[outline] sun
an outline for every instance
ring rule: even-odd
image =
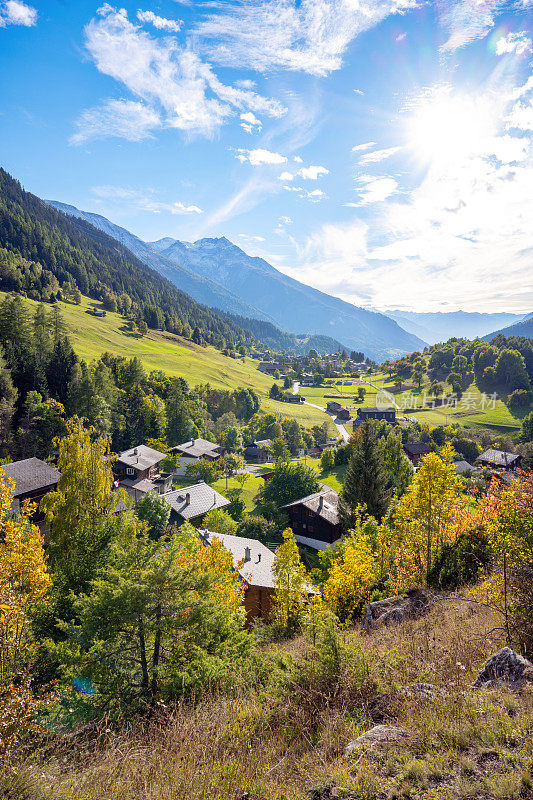
[[[444,167],[459,164],[480,151],[483,141],[494,133],[494,122],[489,103],[485,99],[454,93],[449,87],[443,86],[426,92],[411,104],[410,112],[406,125],[407,144],[420,162]]]

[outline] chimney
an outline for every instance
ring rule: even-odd
[[[138,449],[136,446],[134,449],[134,455],[138,455]]]
[[[250,561],[251,559],[251,551],[249,547],[247,545],[245,548],[245,552],[244,561],[245,563]]]
[[[191,445],[194,446],[195,444],[195,439],[192,439],[191,441]]]
[[[319,498],[318,508],[318,512],[320,512],[321,511],[323,507],[324,499],[322,495]]]
[[[185,505],[188,506],[190,505],[190,494],[188,491],[185,496]]]
[[[257,562],[257,564],[260,563],[261,559],[261,555],[259,552],[258,556],[256,564]]]

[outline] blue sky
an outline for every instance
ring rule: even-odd
[[[0,0],[0,163],[36,194],[100,213],[147,240],[168,236],[191,241],[206,236],[226,236],[251,254],[263,256],[283,272],[359,305],[384,309],[500,311],[533,311],[533,73],[532,24],[533,0],[277,0],[210,1],[145,0],[117,5],[79,0]]]

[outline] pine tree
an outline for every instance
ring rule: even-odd
[[[358,506],[365,506],[367,513],[380,521],[386,512],[391,498],[390,481],[384,467],[383,454],[375,430],[375,425],[368,420],[358,430],[356,439],[352,446],[352,452],[346,473],[344,485],[339,497],[338,511],[341,524],[345,530],[349,530],[353,524]]]

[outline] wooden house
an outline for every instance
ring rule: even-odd
[[[518,469],[521,467],[522,457],[520,454],[512,453],[491,448],[482,453],[476,461],[482,466],[488,467],[492,469],[503,470],[505,471]]]
[[[170,448],[170,452],[179,456],[179,463],[174,474],[181,476],[186,475],[187,466],[194,464],[197,460],[217,461],[227,452],[226,448],[202,438],[196,438]]]
[[[403,449],[405,453],[414,466],[416,467],[424,457],[426,455],[431,452],[431,448],[427,444],[420,442],[408,442],[403,445]]]
[[[4,473],[4,480],[11,479],[14,483],[14,493],[12,507],[12,511],[18,511],[23,503],[28,500],[38,505],[32,517],[32,521],[38,523],[44,521],[44,515],[39,506],[41,500],[48,492],[56,490],[61,474],[56,468],[37,458],[33,457],[0,466]]]
[[[319,550],[325,549],[339,540],[343,533],[338,517],[338,494],[334,491],[326,487],[320,491],[282,506],[280,510],[285,511],[289,517],[291,527],[297,541]]]
[[[387,422],[394,424],[396,421],[396,409],[393,407],[360,407],[357,411],[357,419],[361,422],[371,419],[378,420],[384,420]]]
[[[196,527],[201,526],[204,517],[209,511],[228,508],[230,501],[203,481],[162,495],[171,509],[170,521],[179,524],[187,520]]]

